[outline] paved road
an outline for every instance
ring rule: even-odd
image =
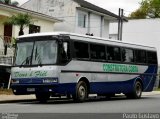
[[[51,100],[47,102],[49,103],[44,104],[40,104],[40,103],[34,100],[34,101],[21,102],[7,103],[0,104],[0,112],[3,113],[9,112],[10,113],[147,113],[145,112],[154,113],[160,113],[160,95],[145,95],[147,96],[143,96],[142,99],[135,100],[131,99],[127,99],[123,96],[119,96],[111,99],[97,98],[96,99],[92,97],[89,101],[82,103],[75,103],[71,100],[63,100],[65,99],[59,100]]]

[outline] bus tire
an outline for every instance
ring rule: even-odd
[[[142,94],[142,89],[143,91],[142,85],[140,81],[136,81],[135,86],[134,84],[134,89],[132,93],[126,94],[127,98],[138,99],[140,99]]]
[[[37,100],[41,103],[46,103],[49,98],[50,98],[50,94],[48,93],[36,93],[35,95]]]
[[[88,89],[86,83],[83,81],[79,81],[76,88],[76,95],[73,95],[73,98],[75,102],[83,102],[87,99],[88,95]]]

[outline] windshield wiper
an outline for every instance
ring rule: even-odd
[[[38,66],[42,66],[40,54],[39,55],[38,51],[36,46],[35,56],[34,60],[38,60]]]
[[[31,64],[31,56],[30,56],[26,57],[26,59],[21,63],[20,67],[24,66],[23,65],[23,64],[27,64],[25,65],[30,64]]]

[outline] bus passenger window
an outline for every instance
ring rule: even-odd
[[[92,44],[90,45],[91,59],[101,60],[105,60],[106,59],[105,52],[105,46]]]
[[[143,50],[135,50],[135,53],[136,63],[146,63],[146,52]]]
[[[122,61],[125,62],[134,62],[134,58],[133,54],[134,54],[132,49],[122,48]]]
[[[149,64],[157,64],[157,56],[156,52],[153,52],[147,51],[147,60]]]
[[[120,47],[107,46],[107,60],[112,61],[121,61],[121,56]]]
[[[74,43],[74,47],[75,57],[78,58],[83,58],[88,59],[89,57],[88,48],[88,44],[87,43],[75,42]]]

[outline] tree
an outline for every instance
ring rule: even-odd
[[[0,0],[0,3],[9,4],[9,5],[18,6],[20,4],[16,1],[11,2],[11,0]]]
[[[24,35],[24,34],[23,30],[25,26],[28,26],[33,22],[31,16],[27,14],[24,14],[20,13],[16,15],[11,16],[13,17],[8,18],[8,19],[5,23],[19,26],[20,30],[19,31],[19,37],[20,35]]]
[[[146,13],[141,10],[142,9],[137,9],[136,11],[132,12],[129,16],[129,18],[136,19],[145,19],[146,17]]]
[[[128,16],[131,18],[137,18],[135,19],[140,18],[160,18],[160,0],[141,0],[143,1],[139,4],[141,5],[140,8],[133,12]]]

